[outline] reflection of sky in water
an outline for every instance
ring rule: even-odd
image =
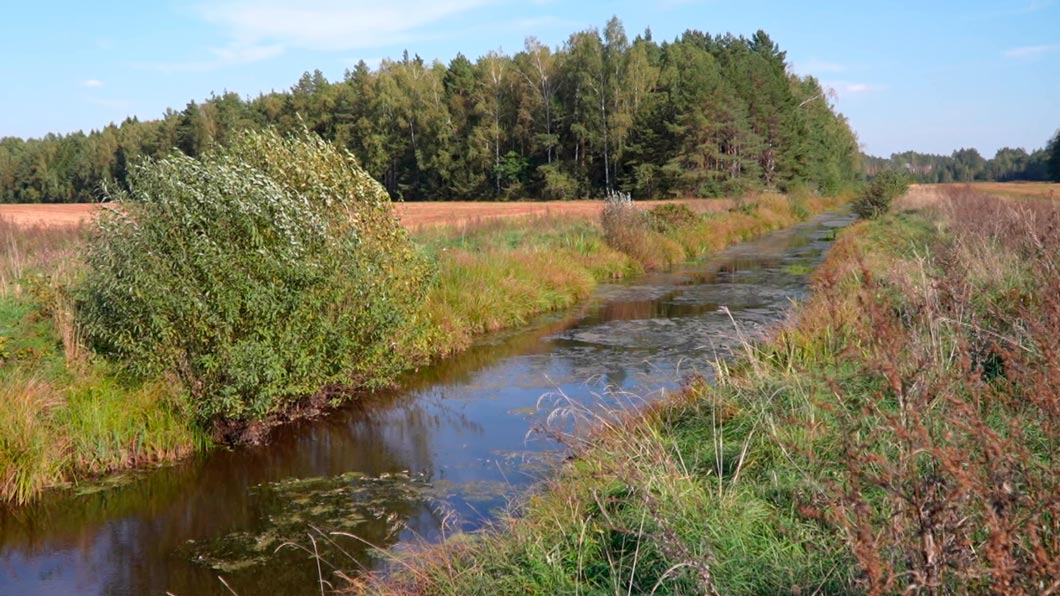
[[[311,534],[325,559],[350,574],[380,561],[362,542],[328,532],[350,532],[382,548],[420,539],[436,540],[445,532],[476,527],[529,483],[541,477],[560,446],[530,432],[557,403],[606,401],[609,387],[652,399],[678,383],[683,373],[694,369],[709,374],[709,360],[728,355],[740,335],[752,336],[782,316],[789,303],[805,295],[805,278],[795,273],[819,262],[832,228],[846,222],[834,218],[735,248],[717,259],[600,288],[595,299],[571,312],[544,315],[530,329],[494,334],[463,355],[409,377],[402,392],[372,396],[317,421],[300,422],[278,430],[270,446],[217,452],[164,469],[134,475],[126,482],[84,495],[52,494],[30,509],[0,514],[0,595],[30,594],[228,594],[216,576],[223,575],[242,596],[301,594],[316,588],[316,566],[304,551],[284,543],[312,546]]]

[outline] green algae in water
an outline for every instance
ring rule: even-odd
[[[784,272],[798,276],[808,275],[816,269],[815,265],[811,263],[803,263],[793,263],[788,265],[783,268]]]
[[[192,561],[218,571],[229,573],[267,564],[285,547],[297,550],[309,542],[308,536],[315,531],[323,535],[347,532],[381,548],[392,544],[405,526],[404,521],[409,513],[427,502],[430,485],[420,476],[403,472],[371,477],[356,471],[337,476],[286,480],[253,487],[250,492],[259,508],[266,514],[267,523],[262,528],[236,531],[220,537],[203,541],[188,541],[187,554]],[[340,557],[339,549],[325,540],[321,557]]]

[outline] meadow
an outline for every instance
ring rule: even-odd
[[[1060,587],[1060,426],[1060,205],[1045,192],[1015,199],[963,186],[916,186],[885,215],[845,230],[822,268],[814,276],[814,295],[762,344],[747,344],[737,360],[717,363],[715,384],[692,376],[681,394],[651,407],[608,412],[573,408],[565,413],[595,425],[593,434],[566,437],[572,455],[556,476],[495,527],[476,534],[457,534],[444,544],[390,557],[389,572],[356,580],[350,591],[373,594],[740,594],[1055,593]]]

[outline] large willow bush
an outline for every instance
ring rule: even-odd
[[[87,256],[89,266],[79,311],[80,322],[93,348],[142,376],[173,375],[184,385],[200,418],[252,420],[333,383],[369,387],[385,384],[410,363],[401,339],[409,334],[425,290],[428,267],[390,209],[390,200],[384,189],[356,164],[354,157],[309,133],[287,138],[274,132],[247,133],[225,150],[194,159],[178,154],[142,165],[130,178],[128,191],[113,194],[114,206],[98,218]]]

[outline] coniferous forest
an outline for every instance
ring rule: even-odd
[[[1060,180],[1060,170],[1054,173],[1050,167],[1051,146],[1028,153],[1025,149],[1005,147],[998,150],[992,159],[984,158],[975,148],[965,148],[955,151],[949,156],[920,153],[913,151],[892,154],[890,158],[867,156],[862,157],[865,172],[870,176],[888,170],[898,170],[906,172],[914,181],[925,183],[941,183],[987,181],[1007,182],[1012,181],[1037,181]]]
[[[228,142],[237,131],[273,127],[284,133],[304,127],[351,151],[394,197],[406,200],[476,200],[569,199],[599,196],[617,188],[640,198],[722,195],[763,187],[786,190],[795,185],[829,194],[862,176],[857,140],[843,116],[834,112],[818,80],[792,74],[778,45],[760,30],[749,38],[688,31],[673,41],[655,42],[649,30],[630,39],[617,17],[602,29],[576,32],[557,50],[528,37],[523,50],[511,55],[491,52],[474,60],[459,54],[447,64],[408,54],[372,69],[362,61],[339,81],[328,81],[320,71],[304,74],[290,90],[245,99],[229,91],[145,122],[132,118],[90,133],[50,134],[41,139],[0,138],[0,202],[68,202],[100,200],[102,185],[124,186],[130,167],[144,157],[159,157],[177,149],[193,157]]]

